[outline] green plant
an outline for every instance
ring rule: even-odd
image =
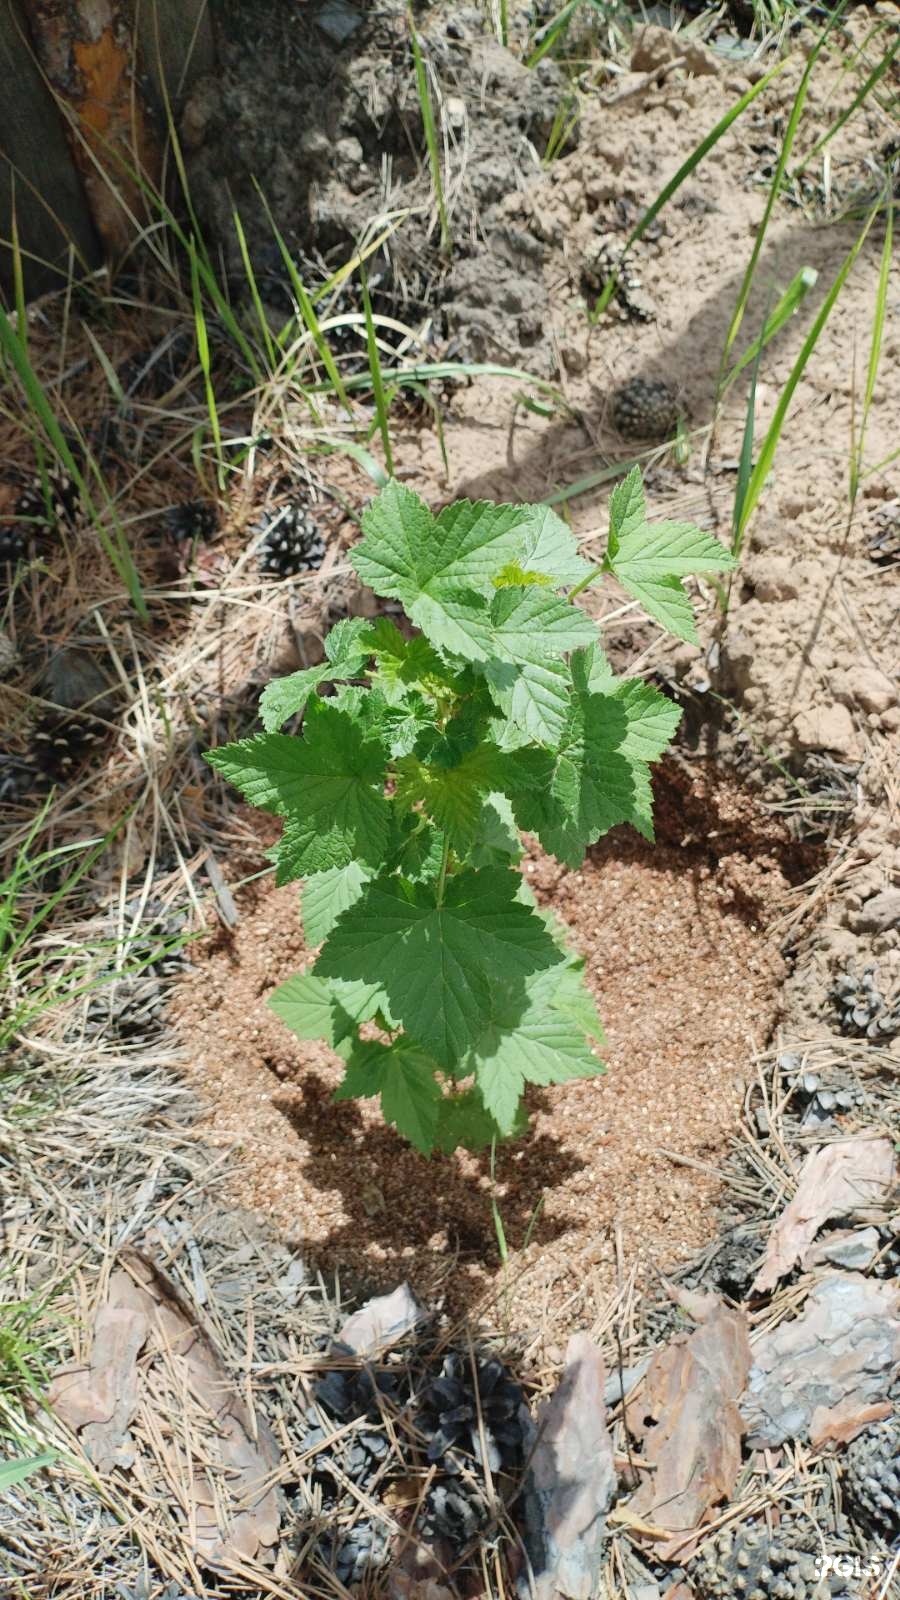
[[[280,884],[303,878],[302,915],[309,946],[323,945],[312,969],[284,982],[272,995],[271,1007],[301,1039],[325,1038],[347,1062],[337,1099],[380,1095],[383,1114],[421,1151],[487,1146],[524,1128],[521,1097],[527,1083],[549,1084],[602,1071],[587,1038],[602,1039],[601,1023],[581,980],[581,968],[551,914],[539,910],[519,872],[520,829],[536,834],[544,848],[574,867],[594,840],[623,821],[652,838],[651,764],[668,747],[680,710],[646,682],[615,677],[601,650],[597,624],[572,600],[608,572],[665,628],[684,640],[697,638],[684,576],[730,569],[733,559],[710,534],[688,523],[648,523],[640,471],[634,469],[611,496],[609,538],[603,563],[589,567],[566,524],[548,507],[459,502],[434,517],[417,496],[392,480],[368,508],[352,562],[362,582],[403,608],[413,628],[404,632],[389,618],[341,620],[325,640],[326,661],[268,685],[260,702],[265,734],[209,752],[207,759],[253,803],[286,819],[273,855]],[[302,737],[278,731],[303,712]]]

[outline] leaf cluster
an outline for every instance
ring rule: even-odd
[[[209,752],[208,760],[254,804],[285,819],[273,856],[278,883],[303,880],[302,915],[308,945],[321,948],[311,969],[280,985],[270,1003],[301,1039],[325,1038],[347,1068],[336,1098],[379,1096],[383,1115],[423,1153],[481,1147],[523,1128],[523,1090],[602,1072],[594,1050],[603,1032],[576,958],[550,915],[539,909],[519,871],[520,830],[536,835],[544,848],[574,867],[600,835],[626,821],[652,839],[651,768],[673,737],[680,711],[644,681],[616,678],[603,654],[596,624],[573,596],[607,571],[659,622],[682,639],[696,637],[684,576],[729,569],[732,559],[713,537],[688,523],[648,523],[640,474],[636,469],[613,494],[607,554],[597,570],[586,564],[567,525],[548,507],[459,502],[434,515],[414,493],[392,480],[368,508],[352,562],[360,579],[406,615],[402,628],[388,616],[340,621],[326,639],[324,662],[268,685],[261,699],[262,735]],[[302,716],[301,733],[281,731]]]

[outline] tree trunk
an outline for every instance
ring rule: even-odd
[[[161,170],[159,146],[141,91],[135,53],[134,9],[129,0],[24,0],[37,57],[67,122],[73,160],[82,180],[95,227],[110,258],[122,255],[151,216],[138,179],[142,175],[158,188]]]

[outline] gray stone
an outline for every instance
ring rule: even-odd
[[[803,1267],[808,1270],[824,1262],[850,1270],[866,1270],[878,1254],[880,1243],[879,1231],[873,1226],[855,1230],[841,1230],[827,1235],[810,1249],[803,1257]]]
[[[537,1418],[537,1438],[525,1491],[525,1543],[531,1570],[520,1578],[519,1593],[526,1600],[588,1600],[597,1590],[606,1539],[606,1516],[616,1484],[611,1438],[606,1427],[604,1392],[606,1377],[602,1355],[588,1335],[582,1332],[570,1338],[564,1372],[558,1388]]]
[[[853,918],[853,926],[856,932],[882,933],[900,926],[900,887],[890,887],[868,899]]]

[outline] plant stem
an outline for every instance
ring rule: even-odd
[[[570,603],[591,584],[598,578],[603,576],[606,570],[604,563],[594,568],[573,588],[569,592],[567,597]]]

